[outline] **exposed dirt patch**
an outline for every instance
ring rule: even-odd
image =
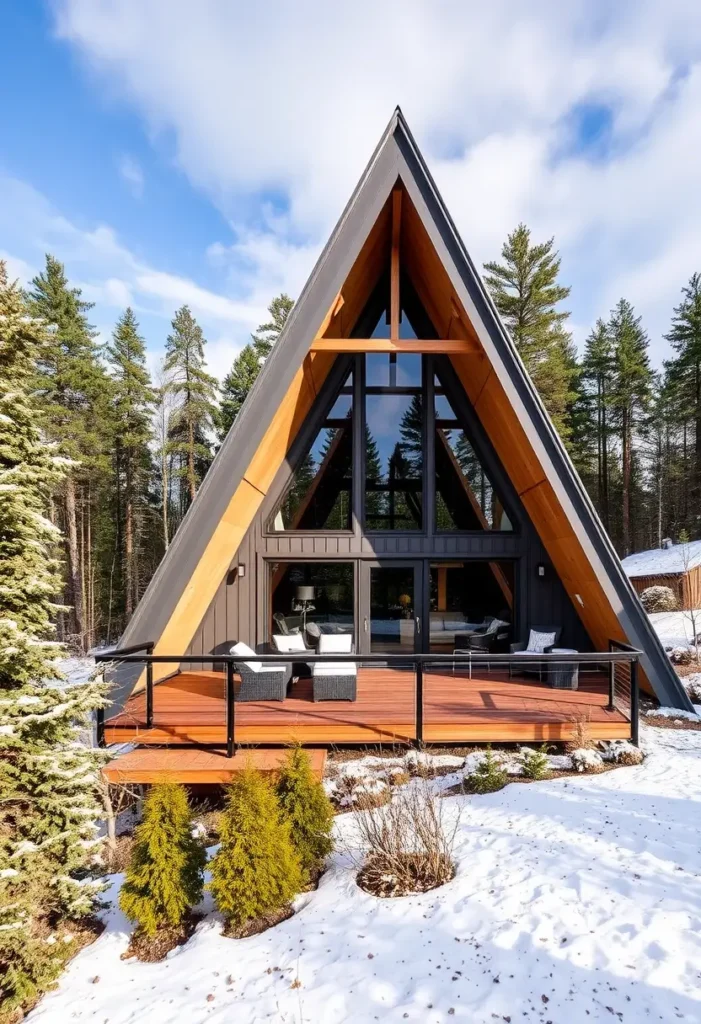
[[[193,933],[197,925],[202,919],[202,914],[189,914],[180,927],[164,927],[159,929],[155,936],[149,937],[137,929],[133,934],[128,948],[120,957],[124,960],[134,957],[143,962],[161,962],[171,950],[186,943]]]
[[[642,720],[645,724],[659,728],[677,730],[682,730],[701,731],[701,720],[696,721],[685,719],[674,719],[652,714],[653,715],[645,715]]]
[[[259,934],[290,918],[294,915],[294,911],[291,905],[284,907],[261,916],[247,923],[239,928],[233,928],[225,926],[223,933],[226,937],[235,938],[244,938]]]
[[[106,844],[104,848],[104,866],[100,864],[99,873],[105,872],[109,874],[126,872],[130,862],[134,840],[133,834],[124,834],[117,837],[114,849],[110,850]]]
[[[428,857],[410,853],[403,854],[400,858],[389,860],[377,852],[368,856],[357,877],[357,885],[366,892],[381,898],[391,898],[405,896],[433,890],[451,880],[455,874],[455,866],[448,857]]]

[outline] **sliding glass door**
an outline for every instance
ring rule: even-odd
[[[423,593],[422,564],[418,562],[393,562],[363,563],[361,577],[361,648],[363,653],[382,654],[410,654],[421,650],[421,641]]]

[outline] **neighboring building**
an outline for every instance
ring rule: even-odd
[[[167,663],[154,663],[153,713],[148,714],[143,685],[126,664],[118,674],[105,740],[169,745],[222,744],[238,744],[517,741],[566,739],[585,718],[593,737],[634,736],[635,649],[640,652],[641,680],[664,704],[691,707],[441,200],[402,114],[397,110],[123,638],[121,648],[150,642]],[[238,642],[262,654],[273,642],[338,654],[338,662],[318,669],[300,659],[282,686],[274,670],[241,654],[227,699],[221,658]],[[163,774],[163,755],[137,752],[114,762],[120,775],[141,781]],[[539,642],[568,649],[557,662],[512,651],[533,641],[532,630],[546,635]],[[193,753],[170,751],[168,762],[176,775]],[[345,649],[374,659],[359,668],[342,658]],[[419,669],[416,654],[448,658]],[[209,781],[226,777],[219,762]],[[390,658],[400,653],[407,660],[403,669]],[[455,650],[472,653],[453,663]],[[177,775],[192,782],[194,768]]]
[[[674,592],[681,609],[701,609],[701,540],[674,545],[670,543],[662,548],[637,553],[627,556],[621,563],[634,588],[639,595],[648,588],[654,586],[666,586]]]

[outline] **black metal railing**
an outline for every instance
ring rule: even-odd
[[[226,726],[226,749],[228,757],[232,757],[237,749],[235,734],[236,726],[235,675],[237,665],[245,661],[257,661],[262,665],[336,663],[340,661],[365,666],[404,667],[413,669],[415,676],[414,743],[421,745],[424,741],[424,673],[427,665],[472,671],[481,667],[503,669],[533,669],[533,660],[526,661],[522,653],[420,654],[329,654],[293,653],[256,654],[243,659],[240,655],[152,655],[154,642],[123,649],[101,652],[94,657],[98,663],[143,664],[146,669],[146,727],[153,728],[154,689],[153,666],[161,664],[197,665],[208,664],[223,666],[225,674]],[[609,684],[608,710],[620,712],[631,724],[631,740],[637,745],[639,735],[638,718],[639,712],[638,665],[641,652],[626,644],[611,639],[608,652],[582,652],[563,654],[544,654],[535,659],[546,675],[556,666],[577,666],[607,673]],[[104,746],[105,736],[104,710],[98,712],[98,743]],[[221,743],[192,744],[203,747],[221,747]]]

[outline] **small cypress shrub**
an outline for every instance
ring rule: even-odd
[[[545,779],[551,775],[551,770],[548,758],[548,751],[547,744],[543,744],[536,750],[526,747],[522,748],[521,755],[522,772],[525,777],[535,781]]]
[[[283,814],[271,781],[259,771],[249,767],[236,776],[228,788],[227,801],[220,823],[220,848],[211,862],[212,876],[208,888],[212,891],[216,905],[234,931],[240,930],[251,921],[284,908],[303,887],[304,879],[299,857],[291,840],[291,824]]]
[[[490,746],[488,746],[482,759],[472,773],[467,777],[466,784],[469,791],[482,794],[498,791],[504,787],[508,779],[507,771],[493,753]]]
[[[291,826],[291,840],[299,857],[303,872],[307,874],[322,867],[324,861],[333,848],[331,833],[333,825],[333,809],[320,781],[314,775],[308,755],[300,746],[296,745],[290,749],[278,776],[277,793],[280,805]]]
[[[153,786],[145,799],[143,820],[137,828],[131,861],[120,895],[120,907],[127,916],[136,922],[145,935],[152,937],[160,927],[181,925],[188,910],[201,899],[203,890],[203,874],[206,861],[206,853],[200,841],[192,836],[192,819],[184,786],[174,783],[164,783]]]

